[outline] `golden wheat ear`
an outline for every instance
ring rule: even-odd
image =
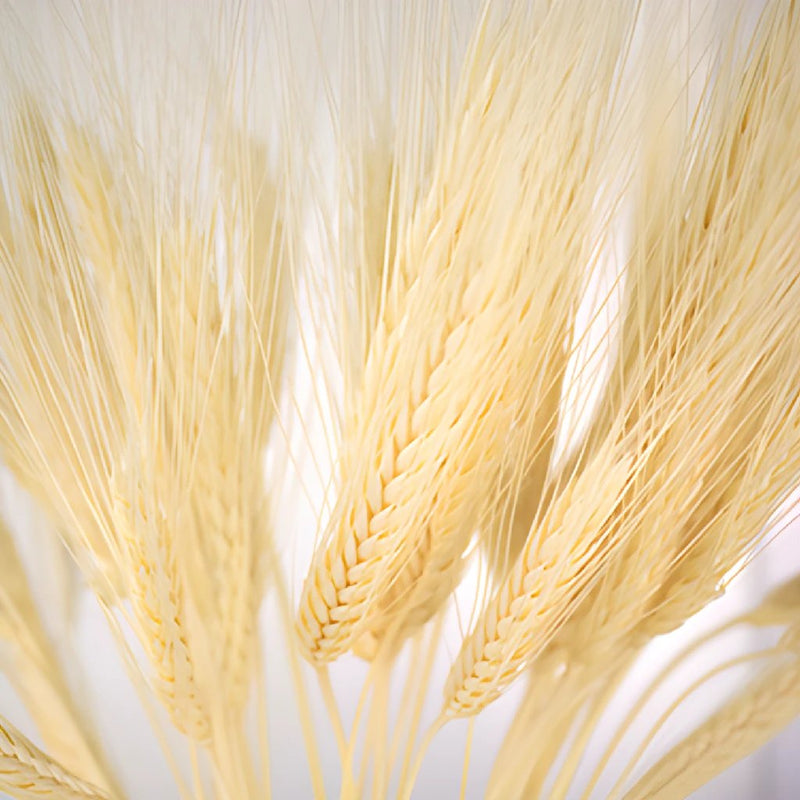
[[[522,9],[483,15],[468,49],[439,147],[435,152],[431,184],[406,232],[399,231],[395,270],[410,262],[414,280],[402,295],[389,290],[371,344],[355,410],[343,435],[339,499],[300,598],[299,628],[309,658],[327,662],[351,647],[362,633],[412,632],[439,610],[461,574],[463,553],[481,517],[491,506],[501,464],[527,440],[532,389],[540,370],[564,347],[561,336],[579,295],[596,238],[582,223],[604,189],[603,172],[624,162],[608,129],[598,130],[613,105],[611,85],[632,17],[632,6],[614,7],[600,37],[590,36],[588,18],[573,4],[540,14],[541,31]],[[557,99],[561,76],[574,94],[585,79],[600,83],[601,100],[589,119],[562,113]],[[547,125],[561,126],[563,146],[543,165]],[[547,55],[564,45],[580,64],[570,72],[570,57],[555,62]],[[535,103],[529,91],[532,85],[551,87]],[[562,36],[571,23],[580,34],[566,42]],[[538,47],[529,48],[536,33]]]
[[[480,619],[473,633],[466,639],[449,675],[445,690],[444,714],[454,716],[474,715],[499,696],[547,646],[609,557],[620,544],[613,523],[613,514],[632,478],[634,463],[630,456],[618,456],[610,448],[591,462],[592,468],[564,487],[543,518],[530,533],[523,551]]]
[[[54,646],[45,629],[11,533],[0,519],[0,636],[7,651],[2,660],[3,670],[30,713],[50,754],[72,773],[118,795],[117,780],[105,759],[88,716],[79,709]]]
[[[795,719],[800,711],[800,661],[797,652],[759,670],[759,674],[704,722],[667,753],[641,777],[624,796],[625,800],[641,800],[652,798],[688,797],[724,770],[761,747]]]
[[[49,756],[40,750],[14,727],[4,719],[0,717],[0,789],[21,800],[35,800],[35,798],[49,797],[67,800],[110,800],[119,796],[106,793],[101,789],[76,777]]]
[[[602,682],[621,680],[636,650],[655,635],[674,628],[715,598],[741,556],[751,557],[767,524],[782,528],[792,511],[774,516],[796,484],[796,388],[785,369],[796,357],[797,337],[779,297],[797,292],[797,254],[765,244],[785,237],[783,224],[796,217],[796,189],[780,181],[765,194],[762,181],[748,179],[766,168],[774,155],[795,159],[795,137],[784,138],[797,116],[787,86],[796,84],[797,26],[786,7],[776,5],[765,12],[746,56],[736,57],[720,47],[718,82],[707,91],[708,115],[695,133],[678,138],[677,163],[687,176],[675,183],[659,157],[650,169],[645,157],[645,200],[627,273],[627,305],[619,360],[589,438],[588,453],[606,436],[606,426],[626,404],[625,418],[633,430],[670,431],[654,451],[656,459],[629,509],[629,523],[638,528],[586,602],[554,643],[579,670],[586,669],[587,704]],[[756,334],[758,368],[741,363],[731,345],[765,317],[754,310],[770,306],[768,327],[779,334]],[[742,294],[742,279],[761,270],[762,300]],[[574,748],[555,790],[564,792],[581,754]],[[599,715],[593,712],[577,731],[578,751],[584,746]],[[781,120],[779,140],[770,147],[775,125],[754,126],[754,113]],[[705,474],[701,491],[693,491],[681,464]],[[524,750],[528,741],[516,728],[506,751]],[[749,257],[751,232],[766,245],[756,260]],[[577,690],[566,680],[556,705],[561,708]],[[692,408],[689,424],[676,424],[678,408]],[[691,364],[704,363],[705,379],[696,380]],[[754,300],[751,322],[745,322],[750,298]],[[665,537],[652,537],[668,519]],[[780,287],[763,283],[780,274]],[[776,205],[762,218],[763,202]],[[542,775],[532,775],[533,786],[541,786]],[[583,702],[574,704],[572,714],[577,715]],[[767,219],[783,219],[775,228]],[[666,180],[663,191],[652,191]],[[669,770],[667,758],[659,769]],[[687,210],[696,206],[697,218]]]
[[[83,118],[81,101],[66,112],[53,87],[36,71],[18,82],[37,86],[14,93],[4,110],[5,170],[17,196],[4,198],[0,333],[1,445],[15,471],[54,517],[99,599],[145,704],[152,688],[189,746],[215,765],[214,782],[236,797],[251,794],[256,784],[243,717],[261,677],[258,615],[270,568],[279,583],[283,578],[268,560],[274,555],[263,455],[275,431],[291,303],[292,254],[299,212],[288,203],[292,179],[280,175],[278,160],[250,123],[255,90],[238,61],[242,19],[222,15],[228,36],[211,37],[209,64],[197,64],[195,46],[174,61],[172,48],[158,46],[154,54],[170,88],[140,117],[131,91],[138,83],[110,51],[111,28],[127,17],[122,5],[108,14],[82,9],[78,25],[90,73],[85,84],[69,87],[100,104]],[[192,125],[164,134],[167,116],[186,106],[195,118],[209,113],[196,139]],[[180,14],[166,25],[179,36],[175,52],[191,43]],[[132,59],[141,29],[124,42]],[[135,654],[122,629],[135,635],[142,649]]]

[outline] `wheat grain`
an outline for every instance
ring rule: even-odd
[[[190,648],[187,630],[186,588],[177,566],[168,521],[147,506],[148,493],[144,487],[138,493],[137,505],[131,505],[124,499],[131,491],[118,493],[112,523],[127,549],[126,555],[128,586],[140,638],[157,673],[156,688],[178,730],[202,741],[210,737],[210,723],[197,686],[194,661]]]

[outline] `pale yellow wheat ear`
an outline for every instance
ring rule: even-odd
[[[796,397],[787,368],[797,345],[787,308],[777,304],[768,325],[782,327],[784,334],[755,339],[765,347],[756,371],[750,373],[734,348],[748,326],[747,307],[756,322],[758,306],[774,296],[778,283],[768,286],[751,307],[739,301],[751,231],[766,231],[747,193],[762,193],[760,181],[739,180],[739,175],[750,176],[767,151],[744,137],[740,117],[734,112],[745,97],[770,95],[752,87],[751,78],[760,68],[758,58],[776,50],[774,39],[784,35],[770,15],[764,21],[751,66],[720,50],[719,84],[709,92],[713,115],[698,131],[690,128],[682,146],[673,151],[680,179],[663,168],[664,127],[649,128],[660,146],[643,152],[641,216],[635,217],[633,250],[625,276],[627,287],[619,359],[584,449],[589,452],[604,441],[611,421],[623,410],[626,426],[638,440],[659,436],[624,524],[637,530],[598,587],[596,595],[563,638],[582,662],[603,661],[599,648],[612,656],[639,620],[670,595],[675,609],[695,590],[692,609],[697,611],[715,595],[718,580],[755,541],[767,519],[793,485],[793,467],[780,456],[761,452],[754,444],[791,453]],[[734,532],[721,526],[735,503],[748,503],[747,469],[784,464],[788,481],[772,483],[774,494],[758,496],[761,521]],[[714,559],[715,576],[693,575],[691,588],[669,583],[677,571],[689,575],[704,553]],[[729,181],[718,233],[707,203],[722,203],[719,187]],[[777,268],[784,271],[778,282],[790,292],[795,291],[791,256]],[[781,119],[792,119],[779,96],[766,108]],[[687,481],[683,466],[690,464],[703,483]],[[775,202],[791,210],[791,186]],[[771,66],[779,76],[792,65],[778,60]],[[764,275],[774,274],[776,263],[763,258]],[[717,377],[711,385],[702,380],[714,369]],[[692,612],[684,606],[677,619],[681,621]],[[653,529],[665,532],[653,542]],[[783,236],[782,223],[773,234]],[[734,145],[736,160],[727,156]],[[731,145],[730,136],[743,139]]]
[[[244,727],[244,712],[259,676],[258,615],[274,550],[263,463],[280,395],[290,305],[291,210],[272,154],[249,124],[254,85],[234,69],[232,42],[222,41],[210,65],[193,63],[184,73],[164,50],[164,96],[153,106],[146,137],[136,128],[137,108],[119,64],[109,57],[104,14],[83,17],[95,81],[71,89],[92,96],[116,93],[116,101],[82,120],[42,101],[52,90],[43,78],[36,91],[10,90],[4,118],[7,143],[5,173],[17,193],[12,204],[6,196],[3,231],[12,241],[2,249],[0,371],[3,390],[3,447],[14,470],[46,504],[98,596],[139,687],[143,676],[192,747],[203,745],[213,765],[220,794],[241,797],[257,789]],[[201,90],[207,125],[161,134],[159,127],[173,91],[178,106]],[[123,624],[138,638],[144,658],[134,656],[122,633]]]
[[[552,643],[553,653],[563,653],[569,670],[553,696],[569,730],[583,707],[615,675],[624,676],[635,654],[659,624],[674,627],[716,596],[721,579],[743,553],[750,551],[766,523],[796,481],[796,393],[787,370],[797,346],[789,315],[777,309],[766,324],[785,326],[777,337],[755,338],[765,344],[763,383],[748,376],[732,345],[743,340],[747,328],[741,300],[742,281],[762,266],[768,276],[776,267],[763,250],[757,264],[747,255],[750,233],[768,230],[748,192],[774,199],[758,180],[747,181],[773,155],[758,137],[771,138],[771,124],[762,129],[753,118],[753,103],[758,101],[760,113],[782,119],[780,153],[795,158],[784,123],[796,118],[785,104],[789,95],[764,88],[796,80],[796,61],[787,55],[794,35],[777,6],[765,14],[750,50],[740,57],[724,47],[718,51],[718,83],[708,91],[709,117],[698,117],[684,135],[674,111],[671,127],[646,125],[643,130],[658,146],[642,149],[641,192],[630,263],[625,272],[626,292],[619,359],[579,457],[585,461],[609,434],[610,426],[624,408],[626,425],[640,438],[661,437],[619,524],[631,527],[627,540],[592,593]],[[584,721],[555,790],[563,793],[608,697]],[[506,757],[520,769],[532,769],[523,754],[543,728],[537,723],[529,732],[517,725],[503,749]],[[782,278],[753,301],[751,320],[764,318],[756,313],[783,291],[794,292],[797,263],[788,252]],[[794,210],[792,183],[780,186],[777,237],[781,238]],[[536,763],[527,791],[538,792],[551,765],[546,755]],[[698,361],[718,370],[718,380],[710,385],[693,370]],[[710,464],[700,489],[685,477],[684,463],[700,471]],[[754,478],[759,469],[777,469],[767,481]],[[731,408],[729,422],[718,428],[722,411]],[[678,419],[681,406],[693,409],[683,422]],[[665,156],[675,162],[677,173],[664,167]],[[497,773],[497,785],[509,787],[507,777]],[[531,703],[537,696],[534,671]],[[695,207],[697,216],[678,210]]]
[[[561,324],[550,327],[551,318],[576,304],[598,236],[583,223],[605,189],[606,168],[617,175],[624,162],[607,117],[614,107],[616,74],[634,15],[632,6],[615,4],[599,33],[580,4],[567,4],[532,15],[516,6],[505,16],[487,7],[471,41],[456,86],[454,104],[434,156],[430,185],[406,234],[400,230],[396,259],[412,264],[415,278],[402,297],[389,290],[371,346],[356,406],[341,446],[341,489],[326,536],[317,553],[301,597],[298,628],[309,658],[326,662],[350,647],[360,634],[413,629],[439,609],[460,575],[462,554],[482,515],[489,509],[503,464],[529,441],[527,413],[540,362],[564,347]],[[560,95],[565,80],[565,94],[575,96],[589,82],[600,97],[588,116],[575,117]],[[563,150],[547,150],[552,141],[562,142]]]
[[[796,185],[778,177],[768,190],[756,176],[778,154],[790,163],[796,158],[795,106],[797,23],[788,7],[775,5],[765,12],[749,51],[737,56],[729,43],[718,51],[717,83],[708,90],[708,116],[698,117],[673,155],[686,178],[673,178],[657,151],[644,151],[644,201],[626,277],[627,295],[619,359],[583,451],[589,454],[605,440],[611,423],[623,408],[626,422],[637,438],[659,438],[620,526],[632,526],[627,541],[582,608],[577,611],[552,646],[580,671],[581,702],[569,704],[578,692],[573,679],[564,680],[555,704],[567,710],[567,730],[587,700],[593,709],[580,730],[555,791],[564,792],[607,698],[593,707],[590,700],[613,675],[624,676],[636,651],[656,633],[674,628],[717,596],[722,580],[742,556],[751,554],[762,531],[797,481],[797,391],[789,363],[796,363],[797,337],[786,300],[797,293],[797,256],[783,247],[796,218]],[[524,753],[526,733],[514,733],[504,749],[509,753]],[[743,363],[736,347],[747,340],[759,353]],[[761,217],[764,202],[776,204]],[[760,241],[757,258],[750,248]],[[787,510],[775,524],[791,516]],[[515,760],[525,770],[524,757]]]
[[[713,588],[752,546],[767,523],[796,484],[798,392],[791,365],[796,363],[799,342],[790,311],[799,295],[797,254],[785,248],[789,231],[797,225],[796,187],[776,161],[796,163],[800,33],[797,14],[791,5],[776,4],[765,11],[745,66],[722,71],[720,115],[710,114],[709,132],[718,138],[700,176],[709,189],[701,227],[708,238],[698,256],[708,263],[708,284],[717,286],[697,313],[699,321],[707,311],[718,320],[694,346],[707,368],[695,376],[690,370],[683,384],[698,387],[697,398],[689,406],[696,418],[709,420],[703,436],[706,452],[695,460],[695,469],[707,470],[701,479],[703,488],[683,529],[675,562],[653,615],[652,626],[663,631],[679,624],[713,597]],[[753,349],[748,362],[742,363],[734,347],[750,335]],[[754,174],[765,167],[776,168],[774,184],[768,189]]]
[[[17,170],[11,170],[23,199],[13,257],[5,258],[3,296],[6,336],[22,335],[21,345],[11,349],[4,341],[4,375],[23,431],[32,431],[29,452],[38,478],[51,495],[58,519],[63,520],[71,549],[79,556],[91,582],[104,598],[132,596],[139,619],[149,627],[157,619],[169,626],[181,624],[182,613],[174,609],[184,601],[170,552],[173,546],[143,502],[138,484],[144,481],[134,475],[121,485],[118,458],[127,460],[129,475],[138,467],[125,441],[126,401],[122,391],[130,364],[117,371],[110,340],[111,318],[101,302],[69,220],[59,161],[45,118],[29,94],[17,98],[17,115],[11,135]],[[174,628],[166,633],[142,638],[160,665],[170,664],[164,681],[171,696],[179,686],[171,672],[184,647],[181,634]],[[155,591],[140,584],[143,573],[162,583]],[[38,315],[38,326],[30,326],[30,318]],[[54,298],[45,306],[42,299],[45,295]],[[77,353],[88,354],[79,362]],[[165,603],[171,610],[160,611]]]
[[[27,576],[11,533],[0,519],[0,637],[4,647],[0,666],[24,702],[38,728],[48,752],[71,772],[101,787],[118,792],[114,775],[105,761],[88,717],[77,705],[54,647],[45,629],[29,586]]]
[[[661,584],[674,550],[669,531],[680,521],[685,504],[678,493],[685,491],[678,452],[673,455],[668,445],[681,443],[678,435],[659,441],[642,461],[625,503],[618,511],[614,523],[624,544],[612,554],[591,591],[558,631],[547,649],[533,662],[526,698],[503,745],[490,786],[494,796],[501,797],[511,792],[539,794],[565,736],[592,695],[598,692],[609,673],[627,669],[632,658],[623,645]],[[671,218],[655,211],[676,197],[673,172],[663,166],[680,155],[668,151],[682,142],[679,120],[669,114],[679,90],[663,88],[663,99],[647,81],[641,90],[651,100],[646,105],[642,131],[644,140],[632,192],[639,198],[634,215],[633,256],[624,271],[625,291],[616,364],[584,440],[561,467],[565,474],[586,469],[597,449],[605,447],[622,410],[622,387],[645,379],[645,365],[649,368],[660,321],[681,308],[682,296],[669,288],[680,276],[673,276],[674,265],[665,259],[645,258],[653,244],[645,245],[639,236],[662,237],[654,226]],[[626,427],[635,432],[632,441],[644,441],[652,435],[663,437],[663,433],[635,427],[634,421],[646,406],[645,394],[632,390],[622,418]],[[528,759],[523,756],[549,725],[558,732],[550,749],[544,748]],[[559,678],[546,679],[554,658],[564,667]],[[667,337],[680,335],[668,325],[662,335]],[[684,290],[690,296],[695,284],[688,280]],[[665,234],[663,247],[672,245],[673,237]],[[675,476],[665,481],[656,479],[673,471]],[[649,78],[664,80],[661,69]],[[545,702],[554,712],[545,714]]]
[[[731,765],[755,751],[792,722],[800,711],[800,660],[796,652],[789,655],[784,653],[772,663],[760,669],[758,675],[699,726],[674,747],[646,772],[624,796],[628,800],[660,798],[687,797]]]
[[[465,641],[448,677],[445,690],[444,713],[453,716],[467,716],[477,713],[506,689],[547,645],[580,599],[608,557],[621,543],[616,539],[612,515],[619,503],[624,503],[624,491],[632,477],[633,458],[609,448],[600,452],[581,476],[565,485],[541,520],[530,533],[525,546],[497,593],[481,616],[475,629]]]
[[[97,787],[76,777],[54,760],[40,750],[9,723],[0,717],[0,789],[21,800],[33,800],[50,797],[60,800],[109,800],[117,795],[110,795]]]
[[[338,85],[329,87],[337,105],[330,109],[337,153],[335,183],[335,218],[329,248],[333,258],[332,277],[336,283],[330,325],[340,336],[337,351],[343,374],[342,414],[352,413],[375,331],[388,298],[402,299],[413,279],[416,266],[412,259],[397,257],[417,208],[428,189],[434,150],[441,137],[451,95],[451,52],[463,49],[453,32],[454,13],[445,3],[434,15],[431,9],[406,4],[379,6],[364,1],[349,4],[342,10]]]

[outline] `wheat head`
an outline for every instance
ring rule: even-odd
[[[504,460],[527,437],[527,421],[515,429],[515,421],[524,419],[540,363],[563,349],[559,325],[549,325],[554,314],[568,316],[594,242],[573,227],[596,199],[603,177],[591,171],[596,148],[615,154],[611,136],[598,134],[609,107],[600,101],[588,120],[556,116],[555,96],[538,100],[555,104],[547,120],[534,114],[523,89],[540,72],[550,78],[549,49],[569,45],[579,66],[567,76],[569,88],[589,71],[609,95],[629,8],[614,13],[601,39],[589,35],[590,22],[576,6],[547,13],[540,31],[518,8],[519,24],[494,28],[489,14],[475,36],[462,70],[451,130],[445,130],[440,155],[432,169],[432,186],[412,224],[409,238],[400,235],[397,260],[412,262],[414,281],[399,297],[391,289],[372,339],[351,433],[345,430],[341,468],[344,483],[324,541],[315,558],[301,597],[298,628],[309,658],[326,662],[350,647],[378,612],[403,617],[425,621],[436,608],[437,587],[450,585],[472,531],[491,503],[491,492]],[[564,178],[555,165],[538,166],[546,125],[564,125]],[[562,40],[567,17],[594,43],[591,51]],[[530,58],[516,40],[535,31],[544,39]],[[495,148],[502,128],[510,141],[529,141],[528,149]],[[452,193],[451,188],[470,174],[469,191]],[[547,194],[549,203],[540,210],[534,198]],[[509,175],[499,192],[498,174]],[[556,253],[566,272],[555,270]],[[502,252],[486,243],[502,241]]]
[[[3,719],[0,722],[0,789],[21,800],[30,800],[34,798],[51,797],[67,800],[108,800],[111,796],[100,789],[75,777],[58,763],[43,753],[7,721]]]
[[[619,545],[614,530],[607,525],[630,480],[634,462],[630,456],[617,455],[611,447],[593,459],[592,469],[566,485],[528,539],[523,551],[464,644],[450,671],[445,688],[444,713],[455,716],[467,716],[477,713],[499,695],[549,643],[561,623],[578,601],[605,558]]]
[[[778,664],[761,670],[761,674],[658,761],[625,795],[625,799],[687,797],[733,763],[756,750],[794,719],[800,706],[800,671],[796,657],[788,663]]]

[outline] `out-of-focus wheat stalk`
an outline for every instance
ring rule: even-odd
[[[800,705],[800,671],[796,656],[789,662],[766,668],[739,693],[664,756],[625,794],[625,799],[687,797],[725,769],[756,750],[796,718]]]
[[[63,526],[68,543],[109,613],[127,619],[149,659],[150,668],[140,665],[180,731],[211,749],[227,792],[240,796],[255,789],[240,729],[260,658],[256,628],[271,544],[263,458],[280,390],[288,312],[288,270],[281,260],[286,243],[265,146],[235,125],[234,98],[220,85],[214,122],[207,131],[212,189],[202,201],[159,143],[143,155],[134,130],[125,124],[133,113],[122,95],[99,132],[43,104],[32,90],[12,90],[8,97],[5,173],[14,186],[14,214],[5,196],[2,299],[3,446],[19,479]]]
[[[48,752],[68,770],[98,786],[116,791],[115,780],[104,759],[91,728],[71,693],[62,667],[42,623],[11,534],[0,519],[0,638],[8,651],[8,656],[0,659],[4,671],[12,681],[36,723]]]

